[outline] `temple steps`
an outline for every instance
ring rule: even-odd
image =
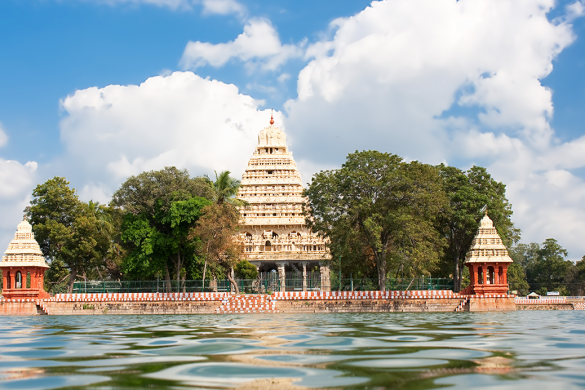
[[[280,312],[276,308],[276,302],[271,299],[269,295],[237,295],[233,294],[226,299],[222,301],[222,305],[215,312],[219,314],[242,313],[276,313]]]

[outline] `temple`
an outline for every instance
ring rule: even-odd
[[[470,276],[470,286],[466,288],[463,292],[465,294],[486,295],[485,294],[508,294],[507,269],[508,265],[513,262],[492,221],[488,216],[486,211],[485,215],[482,219],[477,233],[472,242],[471,247],[466,256],[465,265],[469,268]]]
[[[3,277],[3,286],[2,293],[5,299],[24,299],[49,298],[49,294],[44,291],[44,273],[46,268],[49,268],[32,231],[32,227],[28,221],[24,220],[18,226],[14,238],[9,245],[0,263],[0,267]]]
[[[259,132],[257,146],[243,175],[237,198],[247,202],[247,206],[239,208],[244,224],[240,237],[245,244],[245,253],[248,260],[255,265],[260,273],[260,280],[266,290],[285,291],[330,290],[329,275],[329,261],[331,257],[325,239],[311,232],[305,224],[303,209],[306,200],[303,196],[303,185],[293,157],[287,146],[285,133],[275,125],[272,117],[270,125]]]

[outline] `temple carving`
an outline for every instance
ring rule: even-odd
[[[303,205],[307,200],[303,197],[303,185],[293,157],[286,144],[286,134],[274,124],[272,117],[269,125],[258,133],[258,144],[243,175],[237,198],[246,201],[248,205],[240,208],[243,226],[240,237],[244,243],[246,259],[257,267],[261,281],[266,285],[269,280],[273,291],[301,290],[299,291],[316,290],[328,291],[330,287],[329,278],[329,261],[331,257],[326,241],[321,237],[311,232],[304,222]]]
[[[470,276],[470,286],[465,289],[462,293],[479,295],[492,294],[508,294],[507,266],[514,261],[509,257],[507,249],[503,243],[492,221],[488,216],[486,211],[485,215],[482,219],[477,233],[472,242],[471,247],[466,256],[465,265],[469,268]]]

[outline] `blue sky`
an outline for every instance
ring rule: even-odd
[[[69,0],[5,0],[0,3],[0,50],[4,59],[0,64],[0,103],[0,117],[10,138],[10,147],[2,152],[5,158],[22,160],[49,161],[61,151],[58,123],[60,118],[59,100],[79,89],[97,86],[137,84],[166,70],[181,70],[179,62],[187,41],[194,40],[216,43],[232,40],[241,33],[244,22],[239,15],[204,15],[199,5],[185,11],[148,4],[127,4],[111,5],[100,2]],[[367,6],[369,1],[338,1],[332,2],[292,1],[271,2],[243,2],[251,15],[268,18],[276,26],[283,42],[298,42],[306,38],[313,41],[326,31],[329,23],[335,18],[351,16]],[[265,84],[274,84],[274,74],[252,75],[236,63],[218,69],[208,66],[197,71],[199,75],[235,84],[256,98],[265,99],[269,107],[281,108],[285,100],[296,96],[296,80],[292,78],[273,96],[257,90],[247,91],[246,85],[252,80]],[[290,73],[298,73],[306,62],[296,61],[285,66]]]
[[[90,198],[105,202],[127,175],[171,165],[187,168],[194,176],[228,168],[240,176],[252,150],[255,135],[266,123],[270,107],[276,110],[277,123],[285,128],[305,183],[316,170],[339,167],[347,154],[357,149],[376,149],[433,164],[444,162],[465,169],[476,163],[487,167],[496,179],[506,182],[516,224],[523,232],[523,241],[540,241],[554,236],[568,249],[573,260],[585,254],[581,231],[585,231],[585,23],[583,3],[573,0],[390,0],[381,2],[355,1],[117,0],[3,0],[0,4],[0,184],[0,247],[8,242],[35,185],[55,175],[67,177],[86,200]]]

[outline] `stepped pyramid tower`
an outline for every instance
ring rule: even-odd
[[[5,299],[39,298],[48,298],[49,294],[45,292],[43,286],[45,269],[49,268],[32,231],[32,227],[28,221],[24,220],[18,225],[14,238],[9,245],[0,263],[0,267],[3,275],[3,287],[2,293]],[[27,288],[27,274],[30,274],[30,286]]]
[[[240,237],[245,244],[245,253],[248,260],[257,267],[261,275],[278,270],[278,284],[277,289],[281,291],[314,289],[329,290],[329,261],[331,257],[324,239],[312,233],[305,223],[305,218],[302,214],[302,207],[306,200],[302,195],[303,189],[301,178],[292,155],[287,146],[285,133],[275,125],[271,116],[270,125],[258,133],[258,144],[243,175],[237,198],[246,201],[249,205],[240,209],[244,225]]]
[[[513,262],[494,225],[492,220],[488,217],[486,209],[485,215],[482,219],[477,233],[472,242],[471,247],[466,256],[465,265],[469,268],[470,274],[470,286],[465,289],[464,293],[481,295],[488,294],[508,294],[507,269],[508,265]]]

